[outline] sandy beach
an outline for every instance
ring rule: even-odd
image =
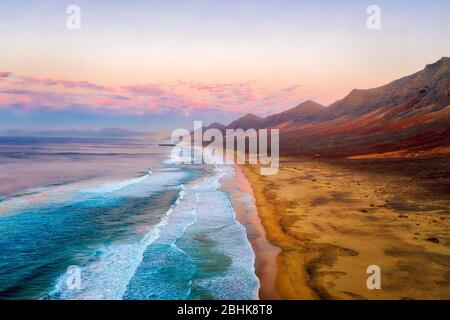
[[[256,270],[261,283],[260,298],[269,299],[450,299],[450,227],[447,162],[447,157],[422,162],[409,160],[408,165],[400,161],[381,162],[357,160],[325,161],[313,158],[282,158],[279,174],[272,176],[260,176],[258,166],[243,166],[242,170],[250,182],[257,206],[256,213],[242,214],[244,206],[237,204],[239,219],[246,227],[256,255]],[[381,270],[381,290],[368,290],[366,283],[369,276],[366,272],[368,265],[378,265]],[[248,188],[244,180],[240,180],[242,188]],[[238,197],[232,195],[234,203],[239,203]],[[276,250],[268,250],[270,245]]]
[[[222,179],[222,189],[229,193],[236,215],[237,220],[246,228],[247,235],[255,254],[255,272],[260,281],[259,298],[266,300],[281,299],[276,286],[277,268],[277,258],[281,250],[269,242],[266,237],[266,233],[258,214],[252,187],[239,166],[235,166],[235,174],[233,178],[226,179]]]

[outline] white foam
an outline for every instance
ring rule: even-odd
[[[235,218],[235,212],[229,200],[225,194],[217,189],[221,186],[219,180],[226,175],[231,175],[235,172],[233,166],[217,165],[213,174],[205,176],[187,185],[181,185],[178,198],[158,224],[150,228],[141,240],[127,243],[114,243],[102,249],[98,257],[82,268],[82,288],[78,290],[68,290],[65,285],[67,275],[61,276],[52,295],[58,294],[58,298],[67,299],[101,299],[114,300],[123,298],[129,284],[143,260],[146,249],[153,244],[168,244],[176,247],[176,241],[190,229],[206,233],[208,237],[215,241],[218,252],[230,257],[232,262],[225,276],[206,279],[190,283],[214,293],[216,299],[233,299],[250,298],[258,298],[259,281],[254,272],[254,263],[255,257],[250,244],[247,238],[245,229]],[[110,184],[89,190],[89,192],[108,192],[117,191],[135,185],[130,192],[135,192],[153,180],[147,176],[129,180],[120,184]],[[179,172],[166,171],[163,176],[174,174],[179,178]]]
[[[168,220],[175,207],[184,196],[184,185],[179,185],[180,190],[178,198],[175,203],[157,225],[151,227],[145,235],[140,241],[127,243],[116,243],[103,248],[96,259],[82,268],[82,280],[80,289],[70,290],[66,287],[66,282],[70,274],[63,274],[56,283],[55,290],[48,296],[63,299],[88,300],[121,300],[126,291],[128,284],[142,261],[146,248],[161,236],[161,228],[167,225]]]
[[[93,188],[83,190],[85,191],[83,192],[94,193],[103,193],[114,192],[124,188],[128,186],[142,182],[148,179],[152,173],[151,169],[146,174],[140,177],[132,179],[116,182],[107,183]]]
[[[204,279],[194,284],[213,292],[216,299],[247,299],[250,297],[254,299],[258,299],[259,281],[255,274],[254,264],[255,260],[255,256],[249,241],[248,241],[245,228],[236,220],[236,215],[231,203],[226,194],[218,190],[220,186],[220,179],[226,176],[232,177],[234,174],[234,167],[226,165],[215,165],[215,174],[206,178],[200,183],[193,188],[198,196],[197,199],[197,222],[194,227],[200,232],[206,231],[208,238],[215,241],[217,251],[233,259],[231,265],[228,269],[225,276]],[[251,296],[247,295],[251,290]]]
[[[205,176],[185,186],[184,195],[172,209],[165,225],[161,226],[159,236],[151,245],[168,245],[178,250],[182,250],[177,244],[177,240],[182,239],[181,244],[195,247],[194,237],[198,234],[203,234],[215,242],[214,250],[218,253],[231,258],[231,265],[222,276],[211,275],[202,280],[194,280],[187,282],[187,285],[201,287],[207,290],[213,294],[214,298],[223,299],[258,299],[259,281],[254,272],[254,261],[255,257],[243,226],[235,218],[235,213],[230,201],[224,193],[218,190],[220,186],[219,179],[225,175],[234,174],[234,167],[224,166],[216,169],[213,174]],[[157,297],[161,295],[165,297],[164,291],[173,290],[173,281],[177,281],[163,276],[159,279],[152,276],[152,282],[155,287],[155,292],[150,292]],[[171,297],[187,298],[191,288],[189,287],[183,291],[172,293]],[[139,293],[133,292],[133,297],[138,297]],[[149,291],[142,295],[148,297]],[[183,252],[189,256],[189,252]],[[132,288],[136,291],[136,285]]]

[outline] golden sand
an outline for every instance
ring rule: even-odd
[[[279,174],[272,176],[260,176],[258,166],[243,166],[243,172],[251,183],[256,201],[258,213],[264,227],[265,235],[271,244],[282,249],[277,258],[275,287],[281,299],[450,299],[450,231],[449,200],[447,196],[428,197],[429,192],[414,183],[413,179],[367,171],[360,171],[313,159],[287,158],[282,160]],[[366,272],[369,265],[378,265],[381,269],[381,289],[368,289],[366,282],[369,276]],[[267,277],[260,277],[263,287]]]

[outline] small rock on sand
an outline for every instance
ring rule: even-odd
[[[439,239],[435,237],[430,237],[425,240],[433,243],[439,243]]]

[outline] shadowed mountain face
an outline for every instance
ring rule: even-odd
[[[325,110],[324,106],[310,100],[308,100],[293,108],[283,112],[267,117],[261,121],[261,127],[268,128],[278,127],[279,128],[287,128],[309,123],[315,120],[319,114]]]
[[[259,128],[261,124],[261,122],[265,119],[256,115],[249,113],[244,116],[236,120],[229,124],[226,128],[233,129],[242,129],[255,128]]]
[[[373,154],[380,156],[400,156],[423,155],[450,152],[450,58],[444,57],[420,71],[380,87],[366,90],[353,90],[350,94],[326,107],[311,101],[307,101],[289,110],[263,118],[249,114],[231,123],[226,128],[235,129],[240,128],[245,129],[280,128],[280,148],[283,153],[328,156],[343,156]]]
[[[442,58],[434,64],[426,66],[424,70],[377,88],[365,90],[354,90],[345,98],[330,105],[325,113],[329,119],[347,115],[355,117],[359,116],[372,112],[377,109],[388,113],[388,117],[393,118],[400,114],[404,117],[411,116],[420,112],[429,107],[433,110],[438,110],[449,105],[450,97],[448,94],[449,82],[450,58]]]

